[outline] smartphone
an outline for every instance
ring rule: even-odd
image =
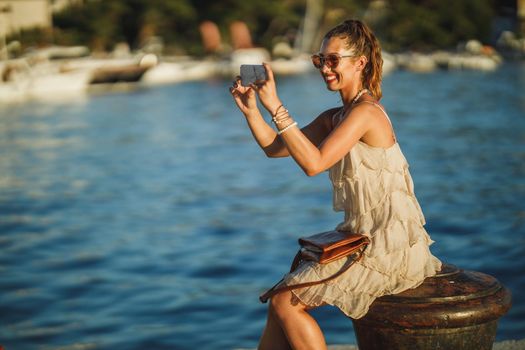
[[[266,71],[263,65],[241,65],[240,68],[241,81],[241,85],[246,87],[258,80],[268,80],[267,76]]]

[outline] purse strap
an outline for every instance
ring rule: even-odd
[[[357,257],[354,259],[348,259],[338,272],[326,278],[316,281],[306,282],[293,285],[288,285],[277,288],[277,286],[285,279],[283,278],[278,282],[269,290],[261,295],[259,299],[262,303],[266,303],[268,299],[281,292],[294,290],[296,289],[314,286],[315,285],[324,283],[334,279],[338,277],[348,270],[354,263],[359,261],[362,257],[367,246],[366,245],[357,253]],[[304,260],[301,255],[301,251],[300,249],[294,258],[292,263],[290,272],[292,272],[298,267],[300,263]]]

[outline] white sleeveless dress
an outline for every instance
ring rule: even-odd
[[[423,214],[414,193],[413,181],[410,175],[407,162],[397,142],[389,148],[372,147],[360,141],[339,162],[329,169],[329,176],[333,186],[333,206],[335,211],[345,211],[344,221],[337,226],[337,230],[361,233],[370,237],[371,241],[362,259],[339,277],[328,282],[310,287],[292,290],[294,297],[307,306],[318,306],[326,304],[336,306],[348,316],[357,319],[365,315],[373,301],[380,296],[399,293],[405,290],[419,286],[427,277],[435,275],[441,268],[441,262],[429,251],[429,246],[433,243],[423,226],[425,222]],[[342,267],[346,259],[322,265],[312,262],[304,262],[293,272],[285,275],[283,283],[289,285],[324,279],[332,275]],[[336,123],[340,122],[340,113],[335,113]]]

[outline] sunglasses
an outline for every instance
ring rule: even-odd
[[[315,68],[320,69],[326,64],[330,69],[336,68],[339,64],[339,63],[342,58],[353,57],[355,57],[351,55],[347,55],[343,56],[338,54],[333,53],[325,55],[317,54],[311,56],[312,64],[313,64]]]

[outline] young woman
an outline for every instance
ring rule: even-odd
[[[269,80],[256,82],[249,87],[241,87],[238,79],[230,90],[238,107],[244,115],[255,139],[268,157],[292,157],[309,177],[328,170],[333,187],[334,210],[345,211],[344,221],[337,226],[337,230],[366,234],[371,240],[363,258],[342,275],[331,281],[310,287],[281,292],[271,299],[266,326],[260,341],[259,349],[326,349],[324,337],[318,325],[307,310],[327,304],[336,306],[349,317],[358,318],[364,316],[375,299],[383,295],[398,293],[421,284],[426,277],[433,276],[441,267],[441,262],[431,254],[429,247],[433,242],[423,227],[425,221],[414,192],[407,162],[401,151],[391,123],[384,109],[378,102],[382,96],[381,87],[382,62],[380,45],[371,30],[359,20],[348,20],[330,30],[324,37],[319,53],[312,56],[312,62],[319,71],[329,90],[339,91],[343,105],[323,112],[308,125],[300,129],[279,99],[271,66],[265,64]],[[340,269],[345,259],[322,265],[312,262],[305,262],[284,278],[284,284],[290,285],[323,279],[332,275]],[[264,107],[272,116],[276,131],[264,121],[256,102],[256,94]]]

